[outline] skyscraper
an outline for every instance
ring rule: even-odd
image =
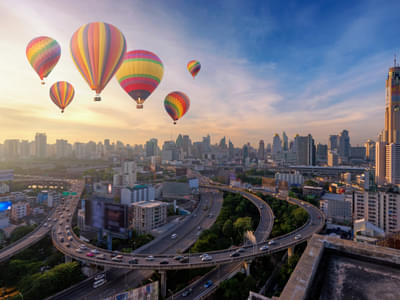
[[[283,147],[283,151],[287,151],[288,149],[288,138],[285,132],[282,133]]]
[[[376,166],[375,170],[376,174],[376,180],[378,184],[388,183],[389,184],[396,184],[400,183],[400,165],[400,157],[397,144],[400,144],[400,68],[395,62],[394,67],[390,68],[386,82],[386,92],[385,115],[385,127],[376,144]]]
[[[45,158],[47,154],[47,137],[45,133],[36,133],[35,138],[35,153],[36,157],[41,158]]]
[[[273,155],[277,155],[275,154],[282,152],[282,142],[278,134],[275,134],[273,138],[272,153]]]
[[[297,135],[295,138],[295,145],[296,149],[297,161],[296,159],[298,165],[315,165],[315,153],[316,151],[314,141],[310,133],[308,136],[301,136]]]
[[[156,156],[158,151],[158,140],[154,138],[153,138],[146,142],[145,148],[146,156],[147,157]],[[175,145],[175,142],[174,143]]]
[[[347,130],[343,130],[339,136],[339,155],[343,164],[343,162],[348,162],[350,154],[350,139],[349,134]]]
[[[258,159],[261,160],[265,160],[265,148],[264,141],[262,140],[259,141],[258,155]]]
[[[329,149],[332,150],[330,151],[337,150],[338,146],[338,135],[330,135],[329,140]]]

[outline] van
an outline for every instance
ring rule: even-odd
[[[103,279],[98,280],[93,283],[93,288],[97,288],[101,286],[106,283],[106,281],[103,277]]]

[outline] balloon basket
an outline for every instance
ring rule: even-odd
[[[94,97],[94,101],[96,102],[101,101],[101,97],[97,95]]]
[[[45,81],[41,81],[41,84],[44,85],[45,85]]]
[[[175,126],[177,124],[175,120],[173,123]]]
[[[139,109],[143,109],[143,104],[137,104],[136,108]]]

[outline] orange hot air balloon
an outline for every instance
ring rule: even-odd
[[[62,113],[63,113],[65,108],[70,104],[74,97],[75,92],[73,86],[69,83],[65,81],[60,81],[55,83],[51,86],[50,91],[49,90],[51,100],[60,108]]]
[[[126,50],[126,41],[124,35],[113,25],[101,22],[93,22],[85,25],[79,28],[72,36],[70,43],[71,54],[76,66],[89,85],[96,93],[95,101],[100,101],[101,99],[99,95],[111,79],[122,63]]]

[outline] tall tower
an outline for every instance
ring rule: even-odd
[[[386,96],[385,119],[385,128],[383,137],[385,142],[389,144],[394,143],[400,143],[400,66],[395,66],[389,69],[389,73],[386,82]]]
[[[389,183],[390,184],[400,184],[400,149],[398,144],[400,144],[400,66],[397,66],[395,59],[394,66],[390,68],[386,82],[386,94],[385,117],[385,127],[376,145],[376,152],[375,175],[377,184]]]

